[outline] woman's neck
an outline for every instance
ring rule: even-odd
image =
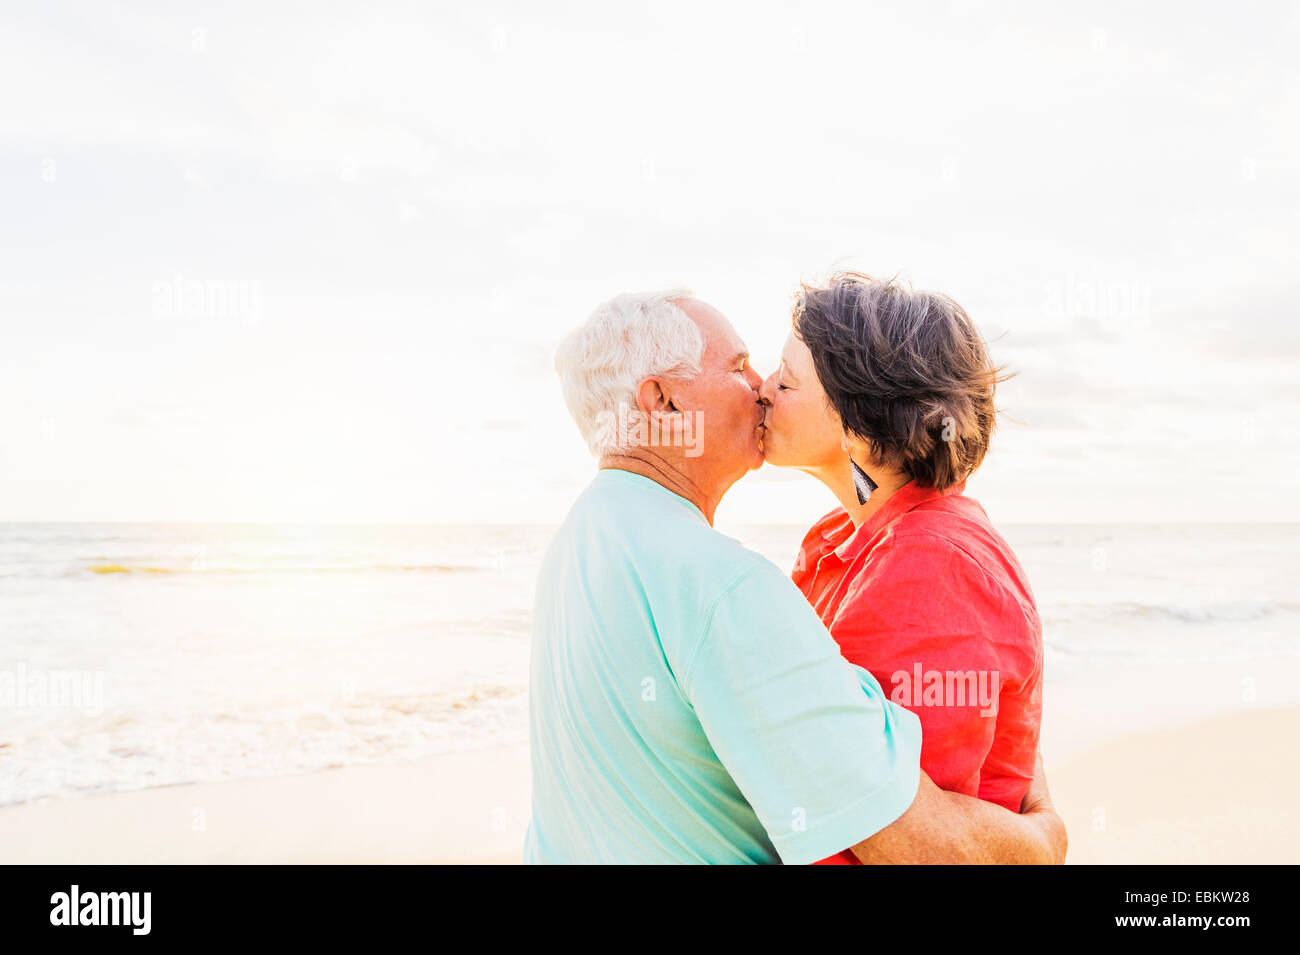
[[[848,456],[844,455],[840,460],[817,467],[800,468],[826,485],[845,509],[856,529],[873,514],[882,508],[891,496],[912,480],[901,472],[872,469],[867,471],[868,475],[877,486],[865,504],[859,504]]]

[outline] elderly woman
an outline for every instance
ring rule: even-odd
[[[999,378],[981,338],[963,309],[949,298],[854,273],[839,273],[824,287],[802,287],[779,368],[761,387],[767,410],[764,452],[767,463],[804,470],[824,483],[843,505],[820,519],[806,535],[792,576],[850,661],[872,672],[891,699],[918,714],[923,727],[922,767],[940,787],[1017,809],[1033,777],[1041,716],[1042,647],[1040,622],[1028,581],[1011,550],[977,502],[963,493],[966,480],[986,455],[995,418],[994,391]],[[826,862],[855,862],[847,852]]]

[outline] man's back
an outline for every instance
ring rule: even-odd
[[[802,596],[776,566],[712,529],[694,505],[648,478],[623,470],[603,469],[579,498],[547,552],[540,576],[534,613],[530,705],[534,812],[524,853],[528,862],[808,862],[852,845],[888,824],[906,809],[916,791],[919,732],[914,716],[890,705],[869,673],[848,666]]]

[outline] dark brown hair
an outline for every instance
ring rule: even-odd
[[[869,443],[882,462],[907,474],[917,485],[945,490],[961,482],[980,465],[988,449],[995,421],[994,393],[997,383],[1008,378],[991,365],[984,341],[965,311],[948,296],[912,289],[893,280],[880,281],[858,272],[837,272],[824,288],[803,284],[793,311],[794,334],[810,348],[817,376],[846,431]]]

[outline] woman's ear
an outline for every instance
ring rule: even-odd
[[[864,462],[871,468],[882,465],[876,453],[877,448],[874,442],[863,439],[858,436],[844,432],[841,441],[841,449],[853,457]]]

